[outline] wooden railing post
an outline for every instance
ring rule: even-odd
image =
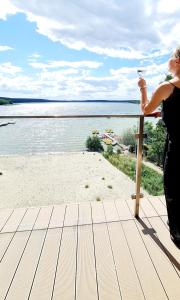
[[[142,196],[144,195],[140,193],[141,175],[142,163],[142,156],[144,132],[143,133],[144,127],[144,116],[140,116],[139,119],[139,128],[138,133],[136,136],[138,141],[137,144],[137,152],[136,171],[136,175],[135,190],[135,194],[131,196],[134,200],[135,198],[135,207],[134,214],[137,219],[139,216],[139,210],[140,198],[144,197]]]

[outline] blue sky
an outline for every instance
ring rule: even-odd
[[[164,0],[155,1],[151,0],[133,0],[126,3],[121,0],[113,0],[106,3],[104,0],[97,0],[96,2],[79,0],[68,1],[46,0],[21,1],[17,0],[0,0],[0,96],[44,98],[65,100],[106,99],[138,99],[139,93],[137,86],[137,68],[144,68],[150,95],[155,87],[162,81],[167,73],[167,61],[173,49],[179,44],[180,32],[179,18],[180,14],[180,6],[179,1],[175,0],[168,1]]]

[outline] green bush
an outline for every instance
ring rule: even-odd
[[[142,169],[141,186],[146,190],[152,195],[156,196],[158,195],[162,195],[164,191],[163,186],[163,176],[154,170],[144,165],[142,165]],[[104,151],[103,155],[112,165],[116,167],[128,176],[134,181],[135,181],[136,171],[136,162],[128,156],[120,155],[115,154],[111,155],[105,152]]]
[[[104,149],[99,138],[96,136],[91,137],[89,136],[86,141],[86,146],[89,151],[93,151],[98,152],[104,151]]]
[[[112,145],[108,145],[107,148],[107,150],[106,150],[108,154],[113,154],[113,146]]]

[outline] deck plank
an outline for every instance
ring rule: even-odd
[[[106,224],[94,224],[93,227],[94,234],[95,248],[96,263],[97,269],[98,291],[99,289],[99,298],[105,300],[110,300],[108,299],[114,300],[121,299],[121,293],[120,293],[118,281],[112,254],[107,228]]]
[[[60,205],[55,205],[54,208],[53,212],[49,226],[49,228],[54,228],[63,227],[64,217],[65,215],[66,205],[64,204]]]
[[[50,219],[51,218],[51,214],[53,209],[53,206],[48,206],[46,207],[42,207],[39,214],[38,218],[36,222],[33,230],[45,229],[48,228]]]
[[[39,211],[39,208],[37,207],[35,208],[29,208],[26,213],[24,217],[17,230],[17,231],[21,231],[32,230],[33,226]]]
[[[149,256],[147,252],[141,237],[138,232],[136,227],[134,221],[127,221],[129,222],[124,222],[122,223],[124,232],[125,232],[126,236],[135,265],[141,282],[142,288],[144,292],[145,298],[148,300],[158,300],[162,299],[163,300],[167,299],[167,297],[162,286],[155,269]]]
[[[48,230],[44,246],[39,263],[37,271],[32,287],[30,295],[28,299],[31,300],[47,300],[51,299],[52,292],[55,273],[57,257],[58,255],[59,246],[62,230],[62,228],[57,228],[55,229],[50,229]]]
[[[81,225],[86,224],[84,225],[92,224],[91,211],[91,207],[89,202],[85,203],[80,203],[79,206],[79,216],[78,225]]]
[[[113,250],[115,262],[117,273],[120,285],[122,297],[122,299],[127,300],[140,300],[144,299],[144,297],[140,282],[129,250],[122,228],[121,222],[117,222],[119,223],[110,223],[108,224],[109,232]]]
[[[78,204],[67,204],[66,213],[64,223],[65,228],[67,226],[76,226],[78,223]]]
[[[147,197],[148,201],[149,201],[156,211],[158,215],[167,215],[167,210],[165,206],[160,200],[158,197]]]
[[[93,244],[92,225],[86,225],[82,226],[78,226],[78,247],[77,266],[77,270],[76,291],[76,299],[81,300],[97,300],[98,298],[97,291],[96,274],[95,265],[94,248]]]
[[[105,215],[104,216],[104,211],[103,207],[102,202],[97,202],[93,201],[91,202],[92,212],[92,222],[95,223],[102,223],[106,222]]]
[[[12,241],[9,248],[7,250],[6,254],[3,259],[0,265],[0,299],[4,299],[7,293],[14,276],[21,262],[21,259],[25,250],[32,232],[33,231],[23,231],[21,232],[16,232]],[[21,224],[23,225],[25,220],[23,219]],[[35,221],[36,223],[36,218],[32,227],[33,228]],[[41,211],[39,207],[38,212]],[[6,236],[7,233],[2,234]],[[37,219],[38,215],[37,213],[37,217],[36,217]]]
[[[163,245],[176,269],[180,277],[180,252],[178,248],[174,245],[170,238],[170,236],[169,231],[167,227],[164,223],[160,218],[150,218],[149,221],[151,225],[154,229],[160,241]]]
[[[158,216],[157,212],[154,208],[150,201],[147,201],[149,200],[145,197],[144,199],[143,197],[140,201],[142,211],[143,209],[144,217],[145,217],[148,216],[146,217]]]
[[[10,217],[11,217],[12,212],[13,214],[13,209],[0,209],[0,233],[1,231]]]
[[[32,232],[17,232],[4,258],[0,264],[0,299],[5,299],[5,297],[16,269],[17,267],[26,244],[31,233]]]
[[[76,258],[77,236],[77,226],[73,226],[71,227],[64,227],[63,229],[62,240],[60,249],[60,253],[58,261],[57,270],[55,278],[55,280],[52,299],[55,300],[63,299],[68,300],[73,300],[75,295],[75,287],[76,265]]]
[[[41,249],[44,239],[46,231],[44,230],[40,230],[42,231],[33,231],[31,235],[20,264],[15,275],[14,280],[13,280],[9,291],[6,298],[8,300],[12,300],[16,299],[21,300],[28,299],[28,297],[33,278],[34,274],[37,264]]]
[[[20,224],[24,216],[25,216],[26,210],[25,208],[17,208],[19,209],[15,209],[13,213],[5,225],[1,232],[3,233],[7,232],[11,233],[9,232],[15,232],[18,228],[18,227]]]
[[[115,201],[115,204],[119,217],[120,220],[126,220],[131,219],[133,218],[128,206],[126,202],[127,201]]]
[[[103,204],[106,220],[108,222],[119,221],[119,218],[116,207],[114,202],[107,201],[103,201],[102,204]]]
[[[19,209],[15,211],[14,210],[14,215],[10,217],[10,218],[7,223],[2,230],[0,236],[0,263],[1,263],[3,259],[6,252],[10,246],[15,235],[15,234],[24,218],[26,215],[27,210],[25,209]],[[17,219],[14,218],[18,217],[17,218]],[[16,223],[13,223],[14,222]]]
[[[160,278],[168,297],[168,299],[176,300],[180,299],[180,289],[177,289],[177,286],[180,285],[180,279],[173,266],[169,259],[165,253],[163,248],[158,239],[156,235],[153,231],[151,226],[147,219],[143,218],[142,222],[135,221],[139,229],[139,231],[149,252]]]

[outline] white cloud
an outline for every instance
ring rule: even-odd
[[[13,48],[8,46],[2,45],[0,45],[0,52],[11,50],[13,50]]]
[[[164,0],[155,1],[151,0],[142,0],[122,1],[114,0],[110,1],[98,0],[94,2],[80,0],[78,1],[74,0],[70,1],[62,0],[39,0],[27,1],[11,0],[11,3],[16,7],[17,11],[23,11],[27,16],[29,21],[36,22],[38,32],[48,37],[53,41],[59,42],[70,48],[78,50],[84,49],[102,55],[114,57],[134,59],[135,58],[140,59],[153,56],[154,50],[164,49],[169,50],[180,40],[180,30],[175,30],[175,28],[179,22],[180,8],[179,0],[172,0],[171,2]],[[174,30],[177,33],[174,39]]]
[[[94,61],[50,61],[47,63],[36,62],[32,62],[28,63],[34,68],[41,69],[48,69],[61,68],[66,67],[79,68],[83,68],[96,69],[103,65],[102,64],[102,63]]]
[[[130,99],[139,99],[139,89],[137,85],[138,78],[137,73],[139,66],[135,67],[124,67],[116,69],[111,69],[107,76],[96,76],[91,73],[94,69],[87,69],[86,66],[77,68],[78,62],[76,66],[66,64],[66,68],[56,69],[47,68],[47,69],[40,68],[36,74],[37,75],[26,76],[21,73],[19,68],[17,71],[16,76],[10,76],[11,74],[5,72],[1,74],[1,70],[2,64],[0,67],[0,94],[6,96],[21,97],[45,98],[49,99],[70,100],[103,99],[116,100],[121,99],[125,100]],[[167,64],[164,63],[159,65],[154,63],[147,66],[145,75],[147,82],[149,95],[151,95],[155,87],[165,78],[167,71]],[[3,70],[5,70],[5,66],[3,64]]]
[[[19,67],[14,65],[10,62],[8,62],[0,64],[0,74],[4,74],[15,75],[23,70]]]
[[[175,13],[179,10],[180,10],[180,4],[179,0],[170,0],[172,1],[164,0],[160,0],[158,1],[157,2],[157,9],[158,13],[174,14]]]
[[[6,20],[8,15],[12,15],[17,13],[18,11],[18,10],[12,3],[12,1],[8,0],[0,0],[0,19]]]

